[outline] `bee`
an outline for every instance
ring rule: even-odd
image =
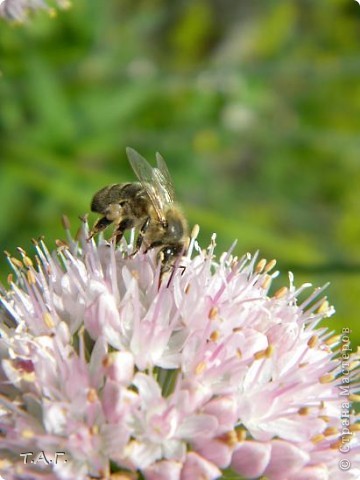
[[[133,149],[128,147],[126,151],[131,166],[140,182],[107,185],[95,194],[91,203],[91,210],[102,215],[95,223],[90,232],[89,239],[112,224],[114,225],[114,231],[112,236],[118,244],[126,230],[135,228],[138,232],[133,256],[143,247],[144,253],[153,248],[160,247],[156,259],[162,263],[161,273],[167,271],[186,250],[189,241],[188,236],[188,227],[187,222],[180,208],[175,201],[174,189],[170,174],[164,159],[159,153],[156,154],[157,166],[153,167],[137,152]]]

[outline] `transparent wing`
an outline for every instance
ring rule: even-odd
[[[156,154],[157,165],[157,169],[161,174],[163,178],[163,185],[166,190],[167,195],[170,199],[168,203],[171,203],[175,201],[175,193],[171,177],[165,161],[161,154],[158,151]]]
[[[148,163],[146,159],[133,149],[127,146],[126,152],[130,163],[135,173],[149,197],[152,203],[160,222],[165,222],[164,207],[173,201],[173,194],[168,189],[169,180],[164,175],[160,168],[154,168]],[[170,179],[170,175],[167,170],[167,174]]]

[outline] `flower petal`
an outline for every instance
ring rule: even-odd
[[[271,456],[270,461],[263,474],[274,480],[280,480],[288,478],[291,475],[297,472],[309,462],[310,456],[307,452],[288,442],[280,440],[275,440],[271,442]]]
[[[172,461],[160,461],[162,462],[157,462],[152,465],[146,469],[145,469],[144,473],[146,480],[180,480],[182,465],[180,462]]]
[[[256,478],[262,475],[270,460],[271,454],[271,447],[270,443],[265,443],[253,441],[247,441],[238,445],[232,456],[231,467],[237,472],[246,478]]]
[[[187,454],[186,460],[182,469],[181,474],[181,480],[193,480],[197,479],[208,480],[215,480],[221,476],[221,471],[213,464],[194,452],[191,452]]]

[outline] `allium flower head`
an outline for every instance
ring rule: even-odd
[[[225,469],[232,469],[234,478],[284,480],[358,479],[360,475],[360,445],[357,418],[350,405],[358,398],[358,353],[346,359],[347,371],[342,370],[339,354],[345,340],[317,327],[319,321],[333,312],[318,290],[301,303],[298,298],[309,284],[296,289],[291,276],[289,285],[270,295],[274,264],[249,255],[237,260],[229,251],[216,260],[214,238],[206,250],[201,250],[193,238],[187,256],[180,261],[182,268],[175,268],[159,281],[160,268],[153,251],[130,256],[133,246],[124,242],[118,247],[102,239],[87,241],[87,225],[84,221],[77,241],[68,233],[68,242],[58,242],[56,251],[50,253],[42,239],[35,243],[36,255],[32,261],[24,250],[19,249],[20,258],[8,257],[15,274],[10,279],[10,289],[2,292],[0,393],[0,474],[8,480],[43,479],[82,480],[89,479],[206,480],[221,478]]]

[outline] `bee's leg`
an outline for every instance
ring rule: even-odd
[[[140,249],[142,245],[145,234],[149,226],[150,222],[150,217],[147,217],[140,230],[137,237],[135,249],[132,254],[133,255],[135,255]]]
[[[116,245],[117,244],[121,241],[125,231],[134,227],[134,222],[133,220],[129,218],[125,218],[119,223],[114,232],[111,238],[115,238]]]
[[[108,227],[112,222],[112,220],[109,220],[105,217],[107,216],[104,216],[102,217],[96,221],[92,228],[90,232],[90,234],[87,240],[89,241],[92,238],[98,233],[102,231]]]
[[[144,252],[145,253],[149,252],[147,251],[153,248],[158,247],[163,245],[163,242],[161,241],[155,241],[153,242],[148,246]]]
[[[167,266],[169,265],[163,265],[161,268],[160,272],[159,283],[159,289],[161,284],[164,274],[171,270],[171,271],[166,287],[168,289],[173,280],[175,273],[176,269],[182,270],[181,272],[181,276],[183,275],[186,269],[186,266],[180,265],[173,265]]]
[[[181,275],[183,275],[187,267],[179,264],[181,257],[184,253],[185,247],[180,245],[167,246],[160,250],[158,255],[158,259],[161,263],[160,278],[160,284],[163,277],[166,272],[171,271],[167,285],[167,289],[172,282],[176,270],[181,268]]]

